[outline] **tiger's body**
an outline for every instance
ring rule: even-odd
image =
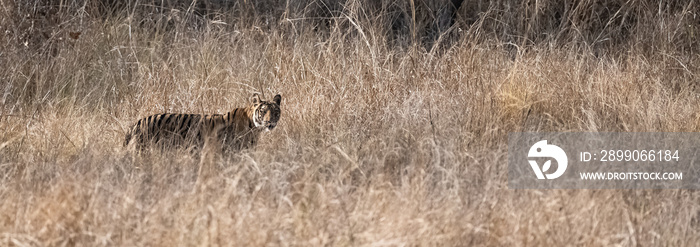
[[[128,146],[133,138],[138,150],[143,150],[150,146],[165,148],[176,147],[202,149],[205,145],[215,145],[225,150],[238,150],[250,148],[255,146],[261,132],[272,130],[276,125],[280,117],[280,111],[281,95],[276,95],[272,101],[262,101],[257,93],[252,98],[253,104],[244,108],[238,108],[225,114],[155,114],[139,120],[130,128],[125,137],[124,146]]]

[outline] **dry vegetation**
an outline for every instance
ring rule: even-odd
[[[700,242],[700,193],[690,190],[513,190],[507,188],[507,133],[517,131],[652,131],[695,132],[700,130],[700,56],[698,3],[640,1],[581,1],[577,4],[546,1],[497,1],[462,4],[454,25],[435,42],[425,40],[430,7],[410,1],[373,7],[360,1],[346,1],[339,10],[317,7],[330,1],[299,1],[306,4],[276,6],[265,9],[242,0],[217,12],[197,10],[197,5],[160,5],[162,1],[131,2],[107,7],[100,1],[3,1],[0,6],[0,246],[78,245],[83,246],[182,246],[203,245],[272,246],[535,245],[692,245]],[[208,154],[200,158],[176,151],[139,157],[120,145],[127,125],[141,116],[162,112],[224,112],[246,103],[252,92],[282,93],[282,117],[277,129],[262,136],[259,147],[228,156]],[[391,21],[404,16],[411,22]]]

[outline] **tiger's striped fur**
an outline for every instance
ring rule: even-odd
[[[276,95],[271,102],[260,100],[260,95],[256,93],[252,98],[252,103],[249,107],[235,109],[225,114],[170,114],[166,113],[152,115],[139,120],[131,127],[125,137],[124,146],[128,145],[133,138],[138,150],[143,150],[147,147],[154,145],[161,148],[177,147],[194,148],[201,148],[207,144],[219,145],[224,150],[229,149],[238,150],[250,148],[255,146],[261,132],[272,130],[276,125],[280,117],[280,111],[281,95]]]

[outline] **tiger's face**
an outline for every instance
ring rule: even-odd
[[[261,100],[259,94],[255,93],[252,99],[254,109],[253,120],[255,127],[260,128],[264,128],[265,131],[269,131],[275,128],[277,123],[280,118],[281,109],[280,111],[281,96],[279,94],[274,96],[273,101],[265,101]]]

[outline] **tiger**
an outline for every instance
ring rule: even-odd
[[[137,150],[143,151],[148,147],[159,147],[163,149],[175,147],[180,147],[188,149],[199,150],[208,145],[216,145],[224,151],[230,150],[238,151],[255,147],[261,132],[270,132],[276,127],[281,115],[281,98],[279,94],[275,95],[272,101],[263,101],[259,93],[254,93],[251,99],[252,104],[247,107],[235,109],[225,114],[197,114],[165,113],[152,115],[139,120],[128,129],[123,144],[126,148],[133,139],[136,144]]]

